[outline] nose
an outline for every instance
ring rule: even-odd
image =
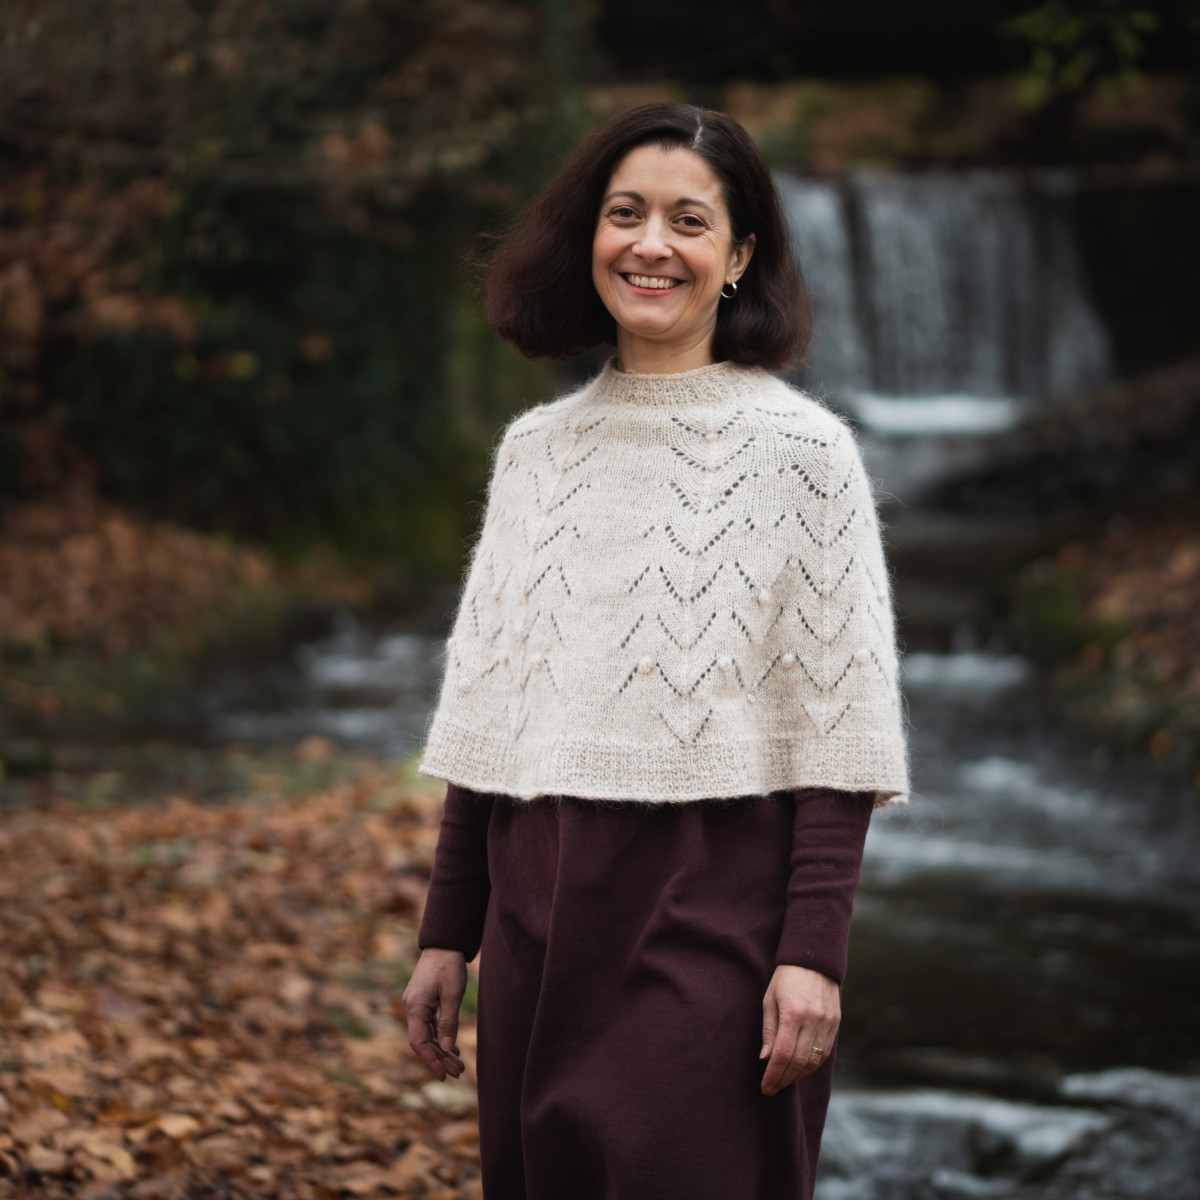
[[[648,261],[657,261],[667,257],[671,254],[671,249],[666,240],[664,227],[662,222],[656,219],[647,221],[639,238],[632,248],[634,253]]]

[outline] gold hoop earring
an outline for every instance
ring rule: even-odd
[[[736,297],[738,286],[736,281],[727,281],[725,285],[721,288],[720,297],[727,299],[732,299]],[[725,287],[729,287],[732,288],[732,292],[726,295]]]

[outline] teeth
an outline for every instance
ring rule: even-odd
[[[683,282],[677,279],[636,275],[631,274],[627,276],[630,283],[637,287],[663,290],[673,288]]]

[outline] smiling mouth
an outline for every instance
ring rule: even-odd
[[[652,276],[623,273],[622,277],[633,286],[644,289],[655,290],[670,290],[681,285],[684,281],[676,278]]]

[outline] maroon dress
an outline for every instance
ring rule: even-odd
[[[811,1195],[833,1072],[833,1052],[820,1069],[769,1098],[761,1093],[762,999],[776,964],[790,963],[818,970],[840,983],[844,978],[851,911],[871,809],[871,795],[815,789],[737,800],[652,805],[589,802],[561,796],[527,804],[449,785],[419,945],[459,950],[470,960],[481,948],[478,1069],[482,1169],[485,1200],[644,1200],[687,1196],[691,1200],[807,1200]]]

